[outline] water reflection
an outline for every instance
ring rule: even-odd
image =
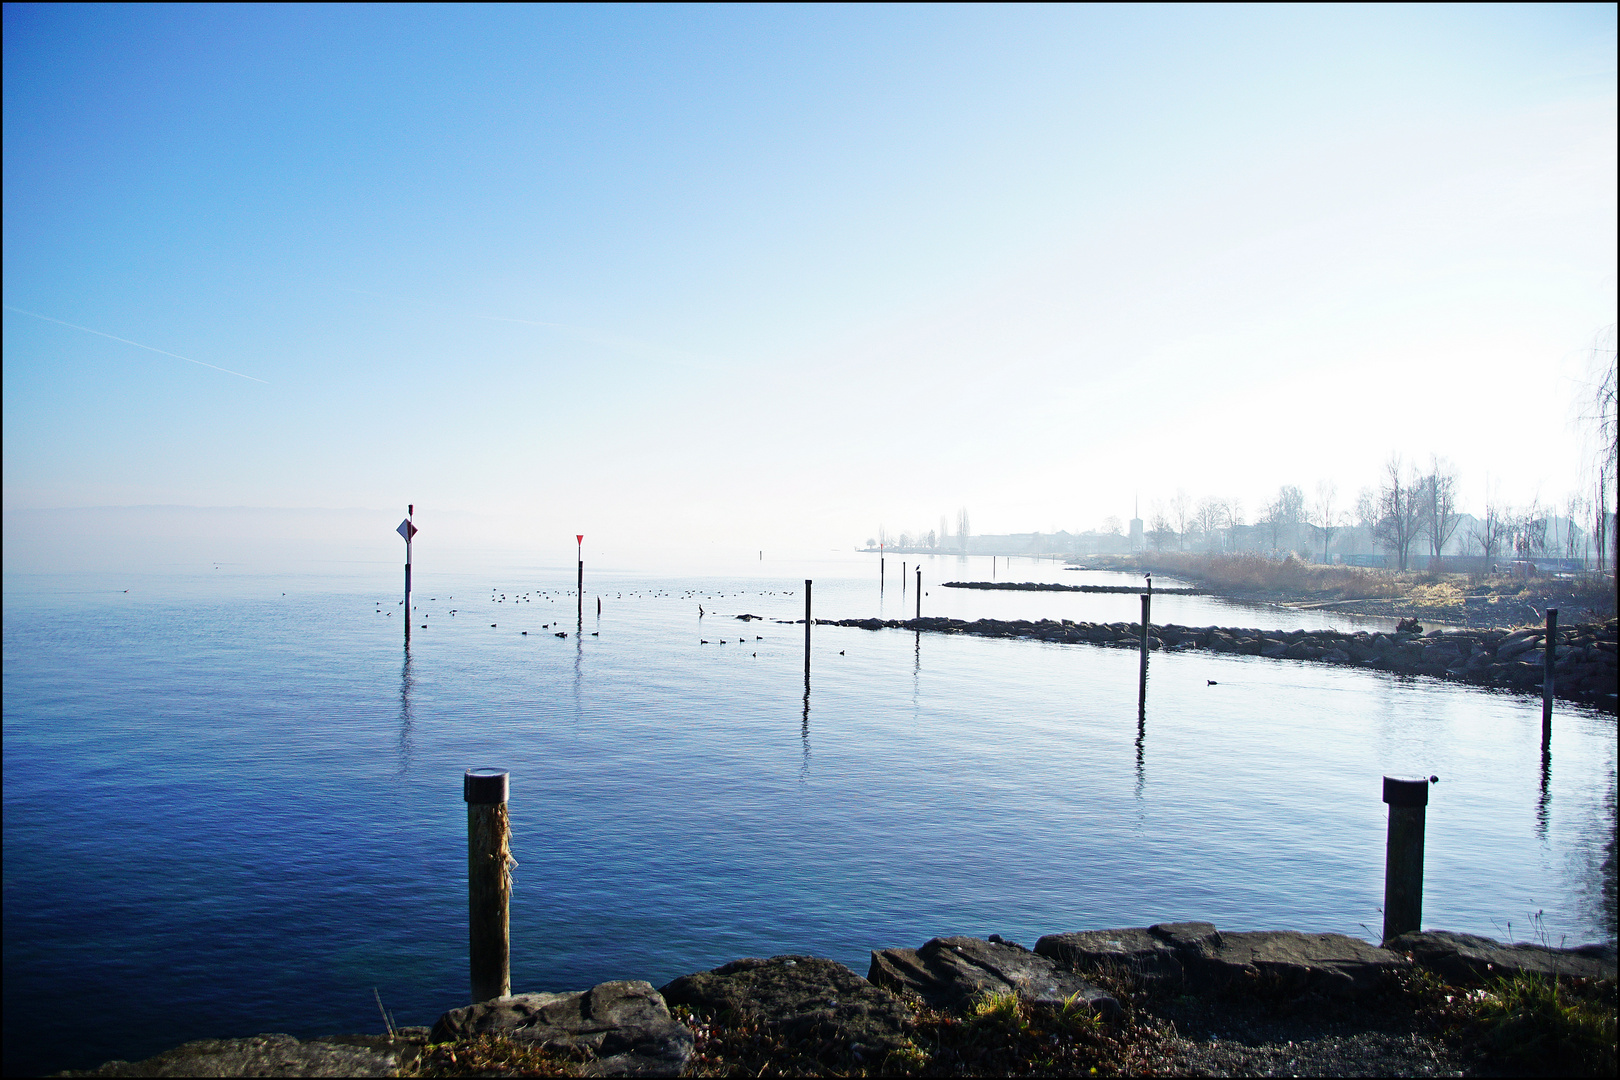
[[[809,720],[810,710],[810,675],[807,661],[804,683],[803,710],[801,728],[802,760],[799,780],[802,786],[807,780],[811,756]]]
[[[412,667],[413,662],[408,644],[404,651],[404,658],[401,675],[399,720],[400,724],[397,750],[399,762],[398,777],[403,778],[408,773],[414,748],[413,743],[414,716],[411,695],[414,679]]]
[[[1140,660],[1138,709],[1139,719],[1145,718],[1145,703],[1149,672],[1149,658],[1147,652],[1142,652]]]
[[[582,720],[582,709],[581,690],[582,676],[583,618],[581,612],[577,621],[575,639],[576,645],[573,666],[573,693],[576,723]]]
[[[1550,791],[1550,776],[1551,758],[1549,733],[1544,733],[1541,748],[1540,787],[1536,810],[1536,832],[1539,839],[1546,845],[1549,819]]]
[[[1145,716],[1139,712],[1137,737],[1135,743],[1135,770],[1136,774],[1135,793],[1136,798],[1139,804],[1143,797],[1145,782]]]

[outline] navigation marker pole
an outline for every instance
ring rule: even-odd
[[[577,534],[576,539],[578,547],[578,572],[577,583],[578,613],[581,620],[583,615],[583,567],[582,548],[583,534]]]
[[[405,620],[405,641],[408,647],[411,635],[411,621],[412,617],[411,602],[412,569],[411,556],[411,547],[412,539],[418,530],[411,520],[414,514],[414,504],[408,504],[408,517],[395,529],[404,539],[407,545],[405,567],[404,610]]]
[[[921,578],[921,568],[920,565],[916,570],[916,616],[919,620],[921,616],[921,601],[922,597]]]

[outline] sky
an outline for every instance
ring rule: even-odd
[[[1578,415],[1596,340],[1616,319],[1616,8],[1612,5],[1377,7],[542,7],[68,6],[4,6],[3,487],[7,555],[65,550],[40,522],[208,534],[213,522],[273,512],[294,533],[350,537],[395,560],[393,528],[410,502],[425,533],[462,552],[485,544],[571,561],[577,532],[605,551],[845,550],[878,533],[935,528],[965,506],[974,532],[1085,530],[1181,491],[1239,499],[1251,521],[1280,485],[1334,481],[1347,508],[1391,455],[1454,463],[1468,511],[1485,499],[1558,501],[1590,481]]]

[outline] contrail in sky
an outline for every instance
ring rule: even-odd
[[[267,381],[215,365],[185,357],[97,330],[21,309],[6,304],[1,306],[8,310],[90,333],[205,367],[253,381],[268,385]]]

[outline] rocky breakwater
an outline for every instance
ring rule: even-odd
[[[450,1010],[431,1028],[403,1028],[386,1035],[333,1036],[304,1042],[285,1034],[197,1041],[140,1062],[112,1061],[94,1070],[58,1076],[300,1076],[509,1075],[515,1059],[533,1074],[594,1076],[732,1073],[735,1061],[705,1059],[704,1044],[745,1032],[756,1057],[798,1073],[807,1061],[818,1071],[854,1073],[926,1069],[931,1060],[929,1024],[937,1037],[939,1016],[967,1016],[997,996],[1065,1012],[1081,1008],[1107,1029],[1128,1023],[1129,1013],[1107,987],[1139,988],[1177,1002],[1202,997],[1330,1002],[1335,1015],[1386,990],[1388,976],[1425,966],[1458,987],[1519,973],[1614,980],[1615,949],[1604,946],[1558,949],[1438,931],[1402,935],[1383,948],[1343,935],[1287,931],[1223,932],[1205,921],[1048,934],[1031,950],[999,936],[934,938],[916,948],[894,947],[873,950],[867,978],[832,960],[800,954],[744,959],[675,979],[659,989],[644,981],[616,980],[581,991],[519,994]],[[521,1057],[490,1065],[492,1046]],[[1342,1046],[1331,1060],[1343,1068]]]
[[[1409,630],[1392,632],[1317,630],[1272,631],[1260,629],[1149,624],[1149,649],[1173,651],[1198,650],[1385,670],[1405,675],[1420,675],[1521,692],[1539,691],[1544,677],[1545,628]],[[942,618],[903,620],[858,619],[817,620],[818,624],[869,629],[899,629],[1118,647],[1139,648],[1142,627],[1137,623],[1095,623],[1066,620],[979,620],[972,622]],[[1554,644],[1555,692],[1561,698],[1617,710],[1617,621],[1559,626]]]

